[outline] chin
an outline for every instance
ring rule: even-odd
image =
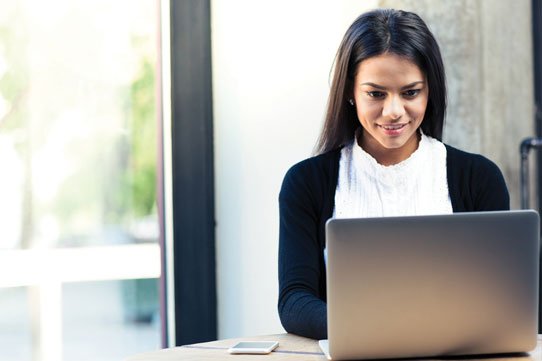
[[[399,149],[403,147],[408,142],[399,140],[395,141],[391,141],[387,140],[385,141],[381,141],[380,143],[384,148],[389,149]]]

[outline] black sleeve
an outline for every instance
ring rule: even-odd
[[[323,258],[322,251],[318,241],[319,213],[320,209],[315,184],[318,180],[311,172],[305,161],[291,168],[285,176],[279,196],[280,228],[279,233],[279,262],[278,266],[279,290],[278,310],[281,322],[286,331],[298,335],[315,339],[327,339],[327,311],[326,304],[322,299],[320,283]]]
[[[478,156],[473,163],[473,174],[476,175],[472,178],[473,200],[475,211],[486,211],[509,210],[510,206],[509,193],[502,173],[496,164],[482,156]]]
[[[446,145],[447,151],[447,173],[449,190],[454,212],[494,211],[510,209],[510,203],[508,190],[503,175],[497,165],[490,160],[479,154],[468,153]]]

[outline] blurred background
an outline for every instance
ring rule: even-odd
[[[157,281],[160,273],[156,192],[157,148],[156,72],[158,57],[159,3],[153,0],[89,1],[56,0],[48,2],[30,0],[4,1],[0,2],[0,217],[0,360],[117,360],[131,353],[160,347],[160,322]]]
[[[277,313],[278,194],[284,174],[292,164],[311,156],[323,120],[335,52],[346,29],[360,13],[380,6],[416,11],[427,23],[441,46],[448,78],[449,102],[444,141],[452,146],[482,154],[496,162],[504,173],[514,209],[520,208],[520,141],[536,134],[533,32],[533,0],[502,1],[482,0],[441,1],[429,0],[248,1],[244,0],[53,0],[0,0],[0,360],[117,360],[135,353],[197,341],[283,332]],[[531,172],[531,206],[538,208],[535,172]],[[197,325],[210,324],[203,331]],[[205,255],[207,262],[195,261]]]

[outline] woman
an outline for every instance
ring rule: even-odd
[[[496,165],[482,156],[463,152],[441,142],[446,105],[445,73],[438,45],[423,20],[413,13],[387,9],[368,12],[357,18],[347,31],[338,50],[325,122],[317,147],[318,155],[294,165],[286,174],[279,197],[280,219],[279,272],[279,295],[278,310],[283,327],[289,332],[317,339],[327,339],[325,257],[325,222],[332,217],[363,217],[438,214],[509,209],[509,196],[503,176]]]

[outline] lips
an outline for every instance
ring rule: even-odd
[[[399,130],[405,127],[408,124],[404,123],[406,124],[390,124],[382,125],[378,124],[378,126],[386,130],[393,131]]]
[[[381,130],[384,135],[387,136],[392,137],[396,137],[401,136],[406,129],[410,122],[405,122],[407,123],[394,123],[380,124],[376,124]]]

